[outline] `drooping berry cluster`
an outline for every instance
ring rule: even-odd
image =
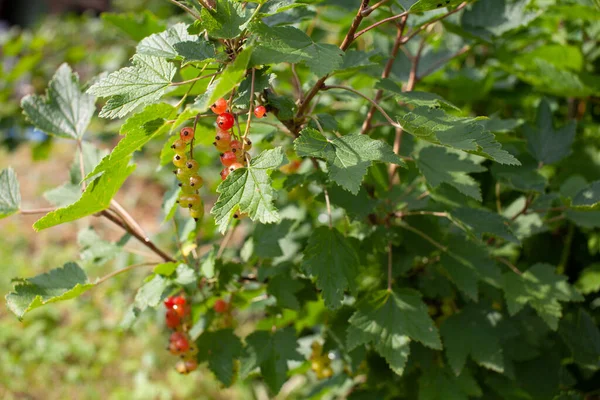
[[[177,201],[181,207],[189,209],[191,217],[197,221],[203,217],[204,213],[204,205],[202,200],[197,191],[203,186],[203,179],[198,174],[199,165],[192,157],[192,142],[194,138],[194,130],[190,127],[185,127],[180,132],[180,139],[176,140],[171,147],[174,151],[173,164],[177,168],[174,172],[180,183],[181,191]],[[189,158],[187,155],[188,144],[190,144]]]
[[[243,138],[239,137],[233,132],[232,128],[235,122],[235,117],[231,113],[227,111],[227,101],[221,98],[211,106],[211,110],[218,115],[216,120],[217,128],[214,145],[221,154],[220,159],[224,167],[220,174],[222,180],[225,180],[230,173],[239,168],[243,167],[246,160],[247,151],[251,149],[253,143],[247,138]],[[254,113],[257,118],[261,118],[266,114],[266,110],[264,106],[259,106],[255,109]]]
[[[199,351],[191,339],[188,333],[190,325],[189,324],[190,309],[184,296],[169,296],[164,302],[167,309],[165,317],[166,325],[171,329],[175,331],[171,333],[168,349],[172,354],[180,356],[181,358],[176,365],[176,369],[179,373],[186,374],[195,370],[198,366],[196,356]]]
[[[316,341],[311,344],[312,352],[310,357],[311,363],[311,368],[315,373],[318,379],[325,379],[329,378],[333,375],[333,371],[330,365],[331,361],[329,358],[327,353],[323,354],[322,349],[323,351],[322,345]]]

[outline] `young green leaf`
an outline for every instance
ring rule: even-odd
[[[105,156],[92,172],[87,175],[85,179],[89,179],[112,168],[121,163],[125,160],[129,160],[134,152],[139,149],[155,137],[165,132],[169,126],[165,121],[174,110],[173,106],[162,103],[149,105],[142,111],[129,118],[121,127],[120,133],[125,136],[117,145],[109,155]]]
[[[211,92],[211,96],[207,100],[206,104],[198,107],[203,109],[210,106],[217,100],[229,92],[241,82],[244,78],[246,71],[253,49],[252,47],[248,47],[241,52],[236,58],[234,62],[227,66],[227,67],[215,83],[214,91]]]
[[[174,65],[161,57],[135,54],[132,60],[133,66],[123,68],[102,78],[88,89],[88,93],[103,97],[110,97],[100,113],[99,117],[114,118],[120,118],[135,110],[138,106],[152,103],[158,100],[164,95],[174,76],[176,69]]]
[[[163,292],[168,288],[170,281],[166,278],[157,274],[150,280],[144,283],[137,291],[134,301],[134,306],[137,310],[139,312],[143,311],[150,307],[154,308],[161,304]]]
[[[480,0],[466,10],[462,16],[461,21],[462,28],[472,35],[487,41],[492,40],[494,36],[500,36],[510,31],[527,25],[540,15],[539,13],[529,9],[529,0],[518,0],[514,1],[498,0]]]
[[[348,329],[347,344],[350,350],[360,345],[372,343],[376,351],[385,358],[393,371],[400,375],[402,374],[410,352],[409,343],[414,340],[439,351],[442,347],[437,329],[428,314],[426,305],[422,302],[420,293],[412,289],[401,289],[394,291],[381,290],[371,293],[357,304],[357,310],[349,320],[350,325]]]
[[[499,333],[488,316],[491,311],[482,309],[474,305],[469,305],[460,312],[451,316],[442,323],[440,330],[446,351],[447,360],[455,374],[459,376],[464,369],[468,355],[480,366],[500,373],[504,372],[504,365],[502,348],[499,341]]]
[[[482,202],[480,183],[468,175],[470,173],[485,172],[486,168],[474,163],[468,159],[461,159],[455,154],[450,153],[445,148],[433,147],[427,147],[420,151],[416,159],[417,166],[421,171],[425,177],[429,185],[436,187],[443,183],[453,186],[462,193]]]
[[[233,39],[238,37],[245,28],[251,16],[251,12],[246,8],[242,7],[242,4],[228,0],[220,0],[218,6],[215,11],[203,8],[201,12],[201,19],[194,24],[194,30],[206,30],[210,37],[217,39]]]
[[[332,309],[340,307],[344,296],[344,291],[348,288],[355,291],[359,264],[359,258],[355,248],[337,229],[332,229],[322,226],[314,230],[309,239],[304,254],[304,259],[302,265],[303,270],[316,278],[316,285],[321,290],[326,306]]]
[[[242,355],[243,351],[243,347],[241,341],[234,333],[232,329],[223,329],[213,332],[205,331],[200,335],[196,341],[198,348],[198,361],[208,361],[208,367],[225,386],[231,386],[235,380],[237,374],[235,365]]]
[[[530,305],[547,324],[551,329],[556,330],[558,326],[558,322],[562,315],[562,307],[560,302],[577,301],[582,301],[583,297],[569,285],[566,277],[555,273],[555,267],[547,264],[538,263],[533,266],[522,275],[518,275],[513,272],[504,273],[503,286],[508,309],[511,316],[517,314],[526,304]]]
[[[29,311],[50,303],[71,299],[77,297],[94,286],[94,284],[89,282],[88,278],[83,270],[75,263],[67,263],[63,267],[55,269],[43,274],[28,279],[18,280],[13,289],[13,291],[7,294],[6,299],[8,308],[20,319]]]
[[[351,134],[330,140],[326,138],[318,131],[307,127],[301,132],[301,136],[294,141],[295,150],[300,157],[315,157],[325,159],[327,163],[330,179],[345,189],[356,195],[359,191],[362,180],[373,161],[393,163],[401,166],[405,166],[404,162],[387,143],[373,139],[366,135]]]
[[[453,375],[449,368],[433,366],[432,367],[423,369],[423,373],[419,379],[419,391],[418,400],[468,400],[474,397],[481,397],[483,393],[475,378],[471,374],[467,368],[457,377]]]
[[[247,213],[251,219],[263,223],[274,223],[280,220],[277,210],[273,204],[273,190],[269,172],[281,166],[287,161],[281,146],[274,149],[265,151],[251,161],[249,166],[235,170],[218,186],[217,191],[220,195],[211,212],[215,217],[215,221],[220,232],[224,233],[235,211],[239,209],[243,213]]]
[[[600,264],[596,263],[583,269],[580,274],[575,286],[578,290],[580,292],[585,295],[596,292],[600,291]]]
[[[573,120],[558,130],[554,129],[551,110],[548,103],[545,99],[540,102],[538,109],[536,128],[525,124],[524,128],[529,150],[536,160],[545,164],[552,164],[559,161],[571,153],[571,146],[574,141],[577,123]]]
[[[20,186],[15,172],[11,167],[4,169],[0,172],[0,219],[7,217],[15,213],[19,210],[21,203]]]
[[[289,327],[272,333],[265,331],[257,331],[251,334],[246,338],[247,348],[247,354],[244,361],[244,370],[250,370],[257,366],[260,367],[261,373],[267,385],[274,394],[278,392],[287,379],[288,367],[288,360],[304,361],[304,359],[297,351],[296,335],[293,327]]]
[[[57,71],[50,82],[45,96],[29,95],[22,99],[21,106],[28,119],[39,129],[48,134],[71,139],[80,139],[85,132],[95,111],[95,96],[81,92],[78,75],[72,71],[68,64],[62,64]]]
[[[484,128],[479,122],[482,118],[467,118],[451,116],[441,109],[420,106],[400,118],[399,122],[405,131],[421,139],[436,144],[461,150],[471,154],[482,156],[502,164],[520,165],[519,161],[509,153],[502,149],[492,133]]]
[[[277,299],[277,304],[281,307],[296,310],[300,310],[301,306],[295,294],[305,286],[288,273],[282,273],[271,278],[268,283],[267,289],[267,293]]]
[[[208,42],[204,41],[197,35],[190,35],[187,30],[187,25],[183,23],[179,23],[164,31],[147,37],[138,44],[136,49],[138,54],[174,59],[181,56],[189,60],[201,61],[215,57],[215,53],[214,46]],[[182,50],[187,54],[187,57],[179,52]]]
[[[127,178],[135,169],[135,165],[128,166],[129,159],[125,159],[96,179],[89,184],[79,200],[69,206],[52,211],[37,221],[33,226],[36,231],[79,219],[86,216],[91,215],[104,210],[108,208],[111,200]]]

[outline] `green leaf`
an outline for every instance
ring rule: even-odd
[[[289,219],[285,219],[277,224],[256,224],[252,235],[254,244],[254,255],[261,258],[275,258],[283,255],[279,242],[281,240],[287,235],[294,222]]]
[[[251,15],[249,11],[240,4],[229,0],[220,0],[215,12],[204,7],[201,12],[201,19],[195,23],[201,30],[206,30],[210,37],[218,39],[232,39],[236,38],[241,34],[249,20]]]
[[[118,28],[125,33],[135,41],[138,42],[147,36],[161,31],[165,29],[165,27],[161,21],[151,12],[147,10],[143,10],[142,12],[120,13],[109,13],[105,12],[100,15],[102,19]]]
[[[161,304],[162,299],[162,295],[169,285],[170,284],[169,280],[160,275],[154,275],[152,279],[144,283],[137,291],[134,301],[134,307],[140,312],[150,307],[154,308]]]
[[[460,0],[419,0],[410,7],[410,12],[421,12],[448,7],[453,7],[458,5],[463,2]]]
[[[460,109],[440,96],[434,93],[414,91],[406,92],[401,90],[403,89],[391,79],[385,78],[378,82],[375,86],[376,89],[380,89],[394,93],[396,99],[400,102],[417,107],[443,108],[460,111]]]
[[[510,31],[527,25],[536,18],[540,14],[528,10],[529,0],[517,0],[508,2],[505,0],[479,0],[472,6],[466,10],[462,16],[461,23],[462,28],[471,34],[488,41],[492,40],[493,36],[500,36]]]
[[[504,274],[503,284],[508,310],[511,316],[517,314],[526,304],[530,305],[547,324],[551,329],[556,330],[558,326],[558,322],[562,315],[562,307],[560,302],[577,301],[582,301],[583,297],[568,284],[566,277],[555,273],[555,267],[547,264],[538,263],[533,266],[527,271],[521,275],[518,275],[513,272],[508,272]]]
[[[544,193],[547,185],[547,179],[538,171],[538,166],[526,159],[525,159],[522,166],[514,166],[494,164],[490,169],[495,179],[499,182],[508,187],[519,191],[526,192],[534,191],[540,193]]]
[[[203,109],[215,103],[214,102],[228,93],[241,82],[244,78],[246,71],[253,49],[252,47],[248,47],[241,52],[236,58],[234,62],[227,66],[220,77],[215,83],[214,89],[211,93],[211,95],[208,99],[205,106],[199,107]]]
[[[462,374],[457,377],[453,375],[449,368],[432,367],[423,369],[423,373],[419,379],[419,391],[418,400],[468,400],[473,397],[481,397],[483,393],[476,380],[474,379],[469,370],[464,370]]]
[[[600,369],[600,330],[592,317],[584,309],[580,309],[575,313],[568,314],[561,320],[558,332],[565,343],[569,348],[573,357],[577,363],[592,370],[596,370]]]
[[[110,97],[98,116],[109,118],[120,118],[135,110],[139,106],[148,104],[158,101],[164,94],[176,72],[175,66],[161,57],[135,54],[132,60],[133,66],[123,68],[102,78],[88,89],[88,93],[103,97]]]
[[[479,209],[463,207],[450,212],[453,219],[461,225],[469,233],[476,238],[483,240],[484,234],[489,234],[493,236],[502,238],[510,242],[518,244],[519,240],[513,234],[507,219],[500,215],[489,211],[485,209]]]
[[[109,155],[105,156],[92,172],[87,175],[86,179],[90,178],[105,172],[130,159],[133,153],[138,150],[155,137],[165,132],[169,126],[166,121],[170,114],[174,111],[174,107],[167,104],[162,103],[149,105],[142,111],[129,118],[122,126],[120,132],[122,135],[126,135],[117,145]]]
[[[78,139],[82,137],[88,126],[95,111],[95,97],[81,92],[78,75],[72,72],[68,64],[62,64],[57,71],[50,82],[45,96],[29,95],[22,99],[21,106],[28,119],[39,129],[48,134],[71,139]]]
[[[447,360],[455,374],[459,376],[464,369],[468,355],[480,366],[500,373],[504,371],[503,353],[499,340],[498,333],[488,316],[491,311],[482,309],[474,305],[469,305],[460,312],[449,317],[442,323],[440,330],[446,351]]]
[[[291,63],[300,63],[304,62],[309,69],[317,76],[324,76],[341,67],[343,62],[343,53],[337,46],[330,44],[315,43],[307,34],[297,28],[288,26],[282,27],[270,27],[261,23],[253,24],[253,32],[260,37],[255,50],[252,56],[251,65],[262,65],[277,64],[286,62]]]
[[[19,211],[21,203],[20,186],[15,172],[11,167],[4,169],[0,172],[0,219],[7,217]]]
[[[480,185],[477,181],[468,175],[469,173],[484,172],[486,168],[476,164],[466,158],[461,160],[456,154],[449,153],[446,149],[439,147],[427,147],[420,151],[416,160],[417,167],[421,170],[429,185],[436,187],[443,183],[447,184],[454,187],[462,193],[479,201],[482,201]]]
[[[305,286],[288,273],[286,274],[279,274],[271,278],[268,283],[267,289],[267,293],[277,299],[277,303],[280,307],[289,309],[300,310],[301,306],[296,296],[297,291],[298,293]]]
[[[91,226],[79,232],[77,238],[78,245],[80,246],[80,256],[82,260],[99,265],[103,265],[117,256],[121,253],[130,236],[128,234],[115,243],[103,240]]]
[[[589,211],[596,210],[600,210],[600,181],[595,181],[590,184],[578,192],[573,199],[572,204],[571,204],[573,208],[583,210]]]
[[[327,160],[330,179],[345,189],[356,195],[359,191],[362,180],[373,161],[393,163],[402,166],[406,165],[387,143],[372,139],[366,135],[353,134],[340,137],[330,140],[326,138],[318,131],[307,127],[301,132],[301,136],[294,141],[295,150],[300,157],[315,157]]]
[[[600,291],[600,264],[594,264],[590,266],[583,269],[580,274],[575,286],[582,294],[586,295]]]
[[[502,164],[520,165],[519,161],[509,153],[501,148],[500,144],[495,139],[494,135],[479,122],[483,118],[469,118],[457,117],[446,114],[444,110],[435,108],[423,107],[418,107],[398,119],[404,130],[420,139],[436,144],[461,150],[490,159]]]
[[[402,374],[410,352],[409,343],[414,340],[439,351],[442,347],[437,329],[428,314],[426,305],[422,302],[420,293],[411,289],[401,289],[392,292],[383,290],[373,292],[357,304],[357,310],[349,320],[347,343],[349,350],[363,344],[372,343],[376,351],[385,358],[393,371],[400,375]]]
[[[304,359],[297,351],[296,335],[293,327],[289,327],[272,333],[264,331],[257,331],[246,337],[247,351],[246,363],[252,366],[259,366],[263,377],[267,385],[273,393],[278,393],[287,378],[288,369],[287,362],[289,360],[304,361]],[[244,369],[251,369],[247,367]]]
[[[537,126],[533,127],[528,125],[524,126],[525,133],[529,150],[536,160],[545,164],[552,164],[559,161],[571,153],[571,146],[575,138],[576,126],[576,122],[572,121],[561,128],[555,131],[552,121],[552,114],[549,103],[544,99],[540,103],[537,116]]]
[[[281,166],[287,161],[281,146],[271,150],[266,150],[252,160],[249,167],[241,168],[234,171],[218,186],[217,191],[220,195],[211,212],[215,217],[215,221],[220,232],[224,233],[234,213],[238,209],[243,213],[247,213],[252,220],[264,223],[275,223],[281,219],[273,203],[274,195],[269,172]]]
[[[75,263],[67,263],[63,267],[55,269],[43,274],[24,280],[17,280],[12,292],[8,293],[6,299],[8,308],[20,319],[28,312],[32,310],[47,304],[70,299],[77,297],[94,286],[94,284],[90,283],[84,271]]]
[[[355,281],[358,275],[359,258],[355,248],[336,228],[332,229],[322,226],[313,231],[304,250],[304,259],[302,265],[303,270],[316,278],[316,285],[321,290],[326,306],[333,309],[340,307],[344,296],[344,291],[349,288],[354,291],[356,285]]]
[[[224,329],[212,332],[206,330],[200,335],[196,341],[198,348],[198,361],[207,361],[210,369],[221,382],[227,387],[233,385],[236,374],[236,361],[242,356],[243,348],[241,341],[234,333],[232,329]]]
[[[128,159],[116,165],[110,170],[90,183],[78,201],[66,207],[55,210],[38,220],[33,226],[36,231],[44,229],[60,224],[76,220],[86,216],[91,215],[104,210],[108,208],[111,200],[127,178],[135,169],[135,165],[129,166]]]
[[[136,49],[138,54],[174,59],[180,56],[188,60],[200,61],[215,58],[215,48],[208,42],[204,41],[197,35],[190,35],[187,30],[187,25],[183,23],[179,23],[160,33],[154,34],[145,38],[137,45]]]
[[[267,16],[274,15],[278,13],[286,11],[293,8],[300,7],[306,7],[306,4],[299,3],[295,3],[295,0],[269,0],[263,3],[259,13],[263,16]]]

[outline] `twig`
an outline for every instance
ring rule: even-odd
[[[531,195],[526,198],[525,203],[521,211],[520,211],[511,218],[510,221],[514,221],[520,216],[526,213],[528,209],[531,204],[533,199],[533,195]]]
[[[133,269],[140,267],[147,266],[151,266],[160,264],[160,262],[144,262],[146,263],[134,264],[115,271],[104,276],[96,280],[95,285],[98,285],[118,275]]]
[[[85,173],[83,153],[83,149],[82,142],[81,138],[77,140],[77,144],[79,155],[79,165],[80,169],[81,179],[82,192],[85,191],[86,187],[86,183],[85,178],[86,177]]]
[[[502,257],[495,257],[496,260],[506,265],[514,272],[519,275],[522,275],[522,272],[513,264],[508,260]]]
[[[406,17],[409,13],[408,11],[389,17],[379,21],[360,31],[354,36],[354,40],[355,39],[359,37],[365,33],[381,25],[391,21]]]
[[[327,188],[324,188],[324,194],[326,202],[326,206],[328,215],[329,227],[331,230],[333,227],[332,220],[332,216],[330,200],[329,195]]]
[[[499,182],[497,182],[495,186],[495,190],[496,202],[497,213],[500,214],[502,213],[502,208],[500,196],[501,194],[501,187]]]
[[[173,4],[179,7],[187,12],[191,15],[196,19],[201,19],[201,17],[198,13],[179,2],[175,0],[166,0]],[[203,0],[199,0],[200,3],[208,9],[211,9],[208,7],[206,7],[205,2],[204,4]]]
[[[445,218],[449,218],[449,214],[445,212],[423,211],[413,211],[411,212],[396,212],[394,215],[399,218],[402,218],[408,216],[428,215],[433,216]]]
[[[125,223],[125,224],[129,226],[134,230],[139,233],[140,236],[144,238],[145,241],[151,241],[143,229],[135,219],[115,200],[113,198],[110,203],[111,206],[117,215],[119,215]]]
[[[390,0],[382,0],[377,3],[373,5],[362,10],[361,13],[362,16],[365,17],[369,15],[376,9],[388,2]]]
[[[253,111],[255,83],[255,68],[252,68],[251,76],[250,99],[249,104],[249,108],[247,122],[244,133],[242,143],[242,155],[245,148],[246,143],[246,139],[250,131],[251,122],[252,118]]]
[[[325,91],[332,89],[340,89],[349,91],[356,94],[370,102],[384,117],[392,126],[402,129],[401,125],[393,121],[393,120],[385,111],[382,107],[373,100],[356,90],[350,87],[345,86],[341,85],[328,85],[321,88]]]
[[[19,210],[19,213],[23,215],[30,215],[41,214],[45,214],[53,211],[57,209],[55,208],[50,207],[48,208],[44,208],[25,210]]]
[[[404,224],[400,224],[401,227],[410,231],[420,236],[442,251],[447,252],[448,248],[445,246],[441,244],[422,231],[407,224],[403,223]]]
[[[303,94],[302,85],[296,70],[295,65],[293,62],[291,65],[291,72],[292,72],[294,88],[295,88],[298,99],[300,103],[303,101]]]
[[[217,76],[221,74],[221,72],[216,72],[216,73],[205,75],[195,78],[184,81],[178,82],[174,82],[170,83],[170,86],[180,86],[192,83],[206,78],[213,77]]]
[[[230,226],[226,235],[221,242],[216,257],[218,260],[222,255],[229,242],[233,236],[234,233],[237,226],[235,223],[234,225]]]
[[[469,3],[465,1],[458,6],[453,10],[432,20],[421,26],[409,35],[403,40],[403,43],[406,43],[419,33],[433,24],[459,11],[463,8]]]

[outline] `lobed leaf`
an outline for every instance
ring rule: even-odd
[[[10,216],[19,211],[21,203],[20,186],[15,172],[11,167],[4,169],[0,172],[0,219]]]

